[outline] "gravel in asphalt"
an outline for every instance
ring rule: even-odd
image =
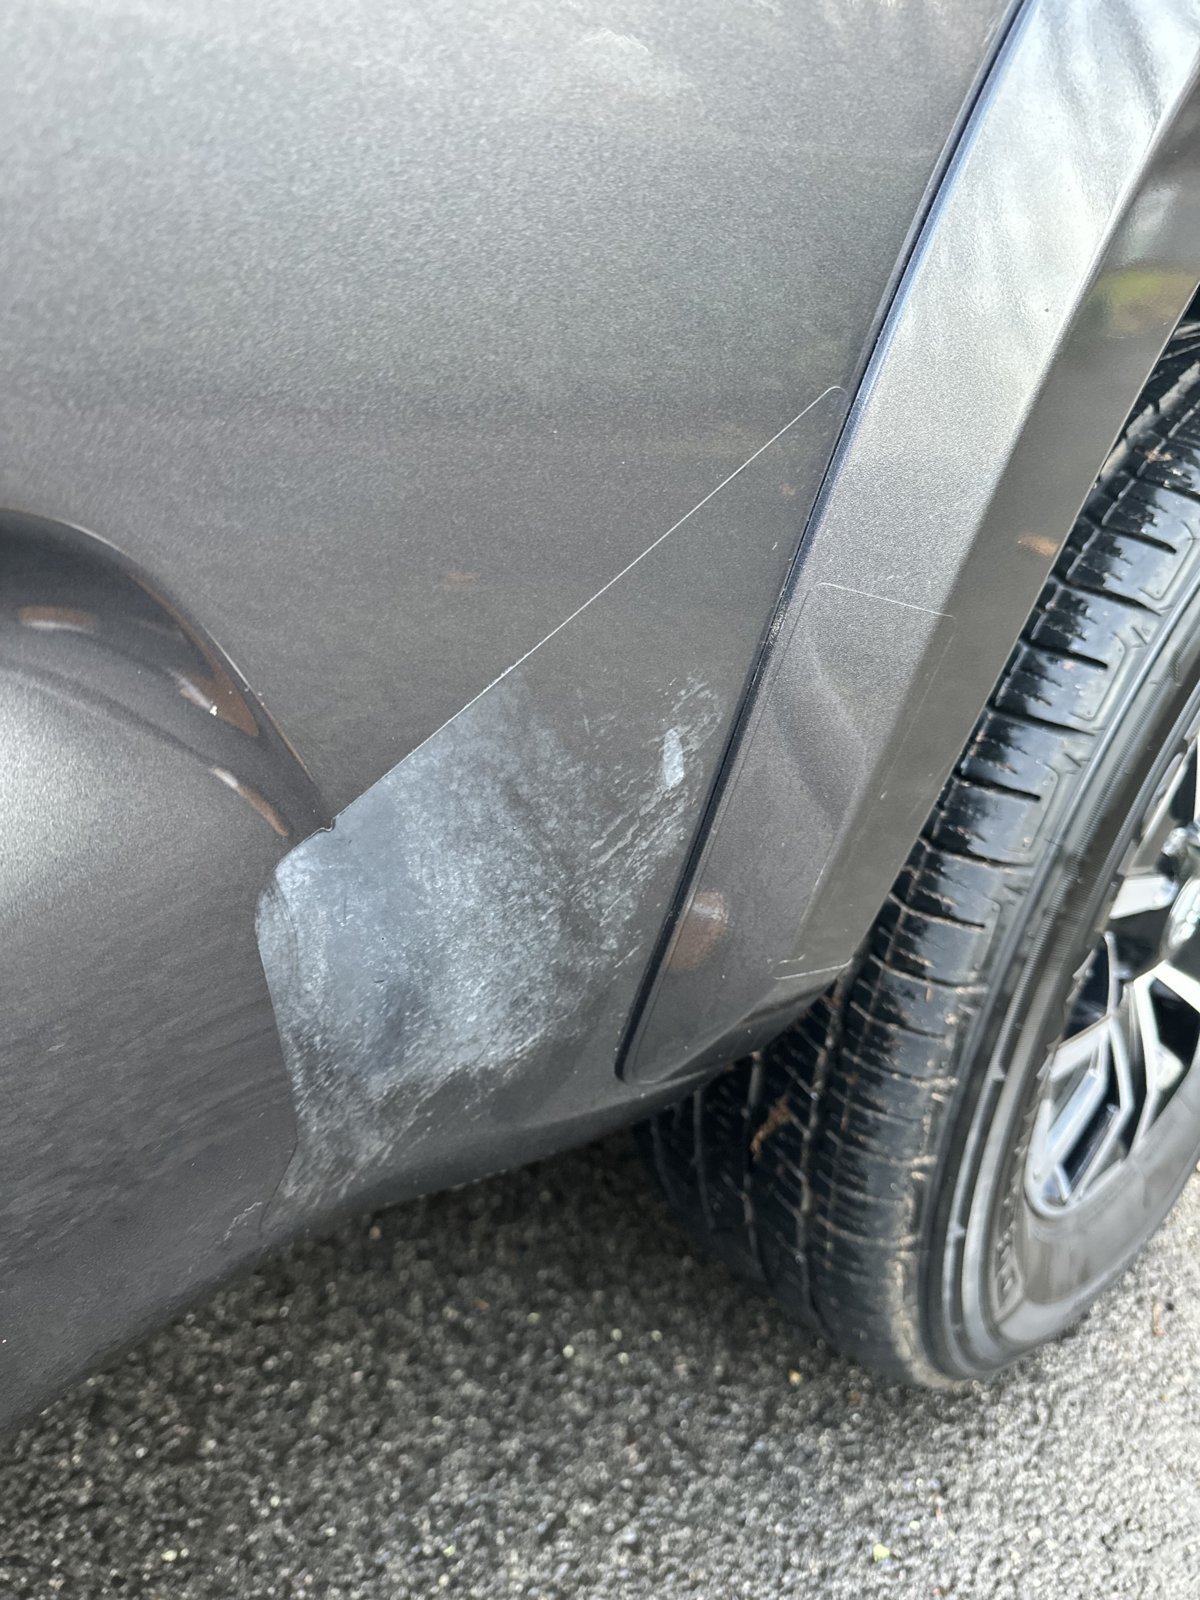
[[[689,1251],[623,1137],[513,1175],[357,1222],[266,1265],[77,1387],[10,1443],[0,1474],[0,1597],[99,1596],[385,1600],[447,1595],[552,1597],[665,1596],[961,1597],[1075,1600],[1200,1594],[1200,1249],[1200,1193],[1194,1184],[1148,1255],[1078,1332],[994,1386],[931,1396],[882,1385],[791,1328],[771,1306]]]

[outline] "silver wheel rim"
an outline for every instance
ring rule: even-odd
[[[1031,1207],[1042,1216],[1058,1217],[1085,1204],[1117,1178],[1125,1162],[1152,1137],[1165,1109],[1200,1057],[1200,758],[1197,747],[1199,729],[1194,729],[1146,808],[1119,878],[1103,931],[1077,974],[1064,1030],[1041,1068],[1039,1095],[1026,1159],[1025,1192]]]

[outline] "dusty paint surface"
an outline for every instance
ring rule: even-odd
[[[793,548],[823,467],[820,441],[826,416],[845,396],[827,389],[448,722],[282,862],[258,910],[258,937],[293,1086],[301,1138],[273,1213],[284,1221],[307,1205],[345,1199],[382,1182],[406,1192],[472,1178],[636,1117],[649,1092],[616,1077],[617,1052],[714,780],[750,663],[740,623],[760,582],[747,562],[741,594],[723,576],[722,551]],[[679,604],[683,571],[704,574],[704,604]]]
[[[554,1064],[560,1083],[583,1054],[612,1053],[647,952],[646,903],[660,916],[704,792],[705,772],[696,757],[720,723],[714,694],[694,678],[674,685],[655,707],[667,731],[645,741],[641,767],[616,760],[625,721],[617,707],[566,732],[540,722],[527,682],[518,674],[506,679],[347,809],[332,829],[314,836],[285,859],[258,916],[260,942],[295,1086],[302,1139],[284,1186],[284,1204],[314,1189],[338,1197],[405,1154],[403,1147],[470,1137],[469,1124],[500,1114],[504,1093],[516,1086],[535,1120],[542,1076]]]

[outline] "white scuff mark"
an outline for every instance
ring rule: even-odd
[[[640,564],[820,403],[841,389],[831,385],[340,815],[335,828],[314,835],[284,857],[259,905],[257,936],[292,1081],[300,1138],[274,1204],[284,1211],[312,1195],[349,1195],[368,1175],[394,1170],[400,1144],[421,1152],[477,1136],[511,1087],[524,1095],[563,1095],[562,1062],[607,1046],[627,1015],[648,935],[637,908],[665,904],[711,775],[708,754],[729,710],[724,696],[697,674],[663,683],[631,668],[618,697],[610,684],[579,696],[579,720],[545,716],[523,666]]]
[[[252,1203],[235,1215],[229,1224],[223,1236],[222,1243],[228,1242],[239,1228],[250,1222],[254,1217],[264,1209],[264,1202],[260,1200]]]
[[[676,788],[684,779],[685,769],[683,743],[678,728],[671,727],[664,736],[662,755],[662,779],[665,790]]]
[[[702,794],[706,769],[697,758],[722,725],[723,702],[699,676],[647,691],[640,715],[658,727],[631,761],[625,720],[602,718],[600,736],[582,745],[542,718],[524,680],[507,681],[499,699],[414,761],[402,762],[354,803],[334,832],[315,836],[285,857],[259,909],[259,941],[291,1072],[301,1139],[278,1199],[285,1206],[306,1192],[348,1193],[365,1174],[394,1162],[398,1138],[419,1145],[447,1115],[467,1118],[509,1084],[557,1071],[565,1053],[584,1047],[610,1005],[623,1017],[630,998],[614,977],[646,949],[637,907],[668,892]],[[347,897],[355,912],[349,919],[339,910]]]
[[[604,27],[587,33],[573,52],[587,76],[598,89],[610,96],[614,94],[641,101],[671,100],[695,87],[691,78],[674,63],[657,56],[649,44],[632,35]]]
[[[633,53],[648,57],[651,53],[649,46],[632,36],[621,33],[606,27],[591,31],[584,37],[583,44],[616,51],[623,54]]]

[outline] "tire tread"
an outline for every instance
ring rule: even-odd
[[[946,1382],[922,1326],[920,1279],[922,1254],[945,1136],[967,1066],[960,1045],[986,991],[996,928],[1019,903],[1045,846],[1057,795],[1078,775],[1111,719],[1124,669],[1161,631],[1174,595],[1195,564],[1200,534],[1200,363],[1191,345],[1167,354],[1058,557],[1040,598],[955,769],[920,834],[853,969],[767,1050],[729,1068],[693,1095],[685,1126],[677,1110],[662,1113],[642,1136],[644,1149],[685,1224],[743,1277],[770,1290],[789,1312],[846,1353],[891,1376],[927,1384]]]

